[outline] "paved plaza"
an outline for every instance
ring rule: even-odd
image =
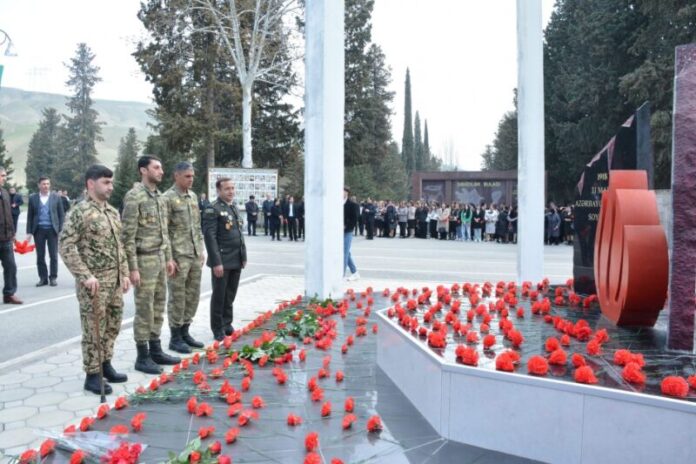
[[[18,257],[20,295],[26,304],[17,307],[5,306],[0,309],[3,347],[0,358],[0,452],[6,458],[29,447],[37,447],[43,439],[35,431],[42,429],[58,430],[84,416],[94,414],[100,397],[83,392],[77,308],[72,281],[63,266],[59,272],[59,286],[47,291],[34,288],[36,273],[32,263],[35,258],[32,254]],[[358,281],[344,286],[362,290],[370,285],[376,290],[401,286],[412,287],[452,282],[514,280],[516,275],[516,245],[409,239],[376,239],[371,242],[359,237],[354,241],[353,254],[362,278]],[[272,242],[266,237],[247,237],[250,264],[243,274],[235,306],[235,325],[240,326],[253,319],[261,312],[273,308],[279,301],[292,298],[301,293],[304,287],[304,242]],[[130,292],[127,296],[123,328],[116,344],[114,364],[117,369],[128,373],[129,381],[124,384],[114,384],[114,394],[109,397],[111,402],[118,394],[133,393],[138,386],[148,384],[149,377],[133,370],[135,348],[132,337],[133,298]],[[572,248],[565,245],[545,247],[545,274],[554,283],[561,283],[572,275]],[[193,336],[209,343],[211,338],[208,322],[210,283],[206,269],[199,310],[191,330]],[[162,334],[166,345],[168,334]]]

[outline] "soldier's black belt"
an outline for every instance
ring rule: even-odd
[[[137,255],[156,255],[161,253],[162,251],[161,249],[151,250],[145,250],[137,249],[136,252]]]

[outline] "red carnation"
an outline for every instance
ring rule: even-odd
[[[491,334],[487,334],[483,339],[483,344],[485,349],[489,349],[496,344],[496,337]]]
[[[122,424],[118,424],[114,426],[109,430],[109,434],[112,435],[124,435],[129,433],[129,431],[128,427]]]
[[[25,451],[20,455],[19,460],[20,464],[28,464],[37,462],[39,459],[39,455],[36,450],[32,449],[30,449]]]
[[[689,385],[686,380],[682,377],[678,376],[667,376],[662,380],[661,385],[661,390],[663,394],[670,396],[682,398],[686,397],[689,389]]]
[[[591,367],[587,366],[582,366],[577,368],[574,374],[574,378],[576,382],[581,383],[590,384],[594,384],[598,382]]]
[[[142,412],[141,413],[137,413],[131,420],[131,426],[134,432],[140,432],[142,429],[142,424],[144,420],[145,420],[147,416],[146,413]]]
[[[311,432],[306,435],[305,440],[305,447],[308,452],[312,452],[315,451],[319,444],[318,438],[318,434],[315,432]]]
[[[203,427],[199,428],[199,430],[198,434],[201,439],[203,439],[207,438],[213,434],[215,430],[215,426],[211,426],[209,427]]]
[[[343,371],[339,370],[338,370],[335,375],[336,382],[342,382],[344,379],[344,375]]]
[[[344,409],[345,411],[350,413],[354,411],[354,399],[351,397],[347,397],[344,404]]]
[[[301,424],[303,419],[299,416],[290,413],[287,418],[287,424],[290,426],[296,426]]]
[[[602,350],[601,344],[596,340],[594,339],[587,343],[587,353],[592,356],[597,356],[601,354]]]
[[[541,376],[545,376],[548,372],[548,363],[546,359],[539,355],[535,355],[528,360],[527,367],[530,374]]]
[[[217,459],[217,464],[232,464],[232,461],[230,457],[226,455],[219,455]]]
[[[377,432],[381,430],[382,430],[382,425],[380,417],[376,415],[370,417],[367,423],[367,428],[368,432]]]
[[[549,364],[553,365],[564,366],[567,362],[567,356],[566,352],[562,349],[558,348],[551,353],[548,360]]]
[[[191,396],[187,402],[187,410],[190,414],[194,414],[196,410],[197,406],[197,399],[195,396]]]
[[[502,371],[510,372],[514,371],[514,365],[512,357],[510,356],[508,352],[503,352],[497,356],[495,361],[496,365],[496,369]]]
[[[570,346],[570,339],[569,335],[565,334],[563,334],[560,339],[560,342],[562,346]]]
[[[308,454],[307,454],[304,460],[304,464],[321,464],[321,456],[316,453],[312,452]]]
[[[123,409],[128,406],[128,402],[126,398],[123,396],[121,396],[117,398],[115,402],[114,407],[117,411]]]
[[[645,383],[646,379],[646,375],[642,372],[639,364],[634,362],[628,362],[622,371],[622,378],[626,381],[630,383],[637,384],[641,385]]]
[[[696,375],[692,375],[687,378],[687,381],[689,385],[692,389],[696,390]]]
[[[72,453],[72,454],[69,461],[70,464],[79,464],[83,462],[85,457],[85,452],[81,450],[77,450]]]
[[[316,387],[311,393],[311,397],[312,401],[317,402],[321,401],[323,398],[324,391],[319,387]]]
[[[345,415],[342,421],[342,428],[345,429],[351,428],[353,423],[357,420],[357,418],[354,414],[350,414],[350,413]]]
[[[327,401],[322,406],[321,411],[321,415],[322,417],[326,417],[330,415],[331,413],[331,402]]]
[[[632,353],[628,350],[624,349],[618,349],[614,354],[613,360],[616,365],[620,366],[624,366],[630,362],[632,357]]]
[[[560,348],[560,343],[558,339],[554,337],[549,337],[548,339],[547,337],[545,344],[545,348],[547,352],[552,352]]]
[[[252,398],[252,407],[256,409],[263,408],[265,405],[263,398],[259,396],[256,396]]]
[[[464,364],[472,366],[477,366],[478,360],[478,352],[473,348],[462,345],[460,345],[456,348],[455,352],[457,359],[461,361]]]
[[[196,416],[211,416],[213,412],[213,409],[208,403],[202,402],[197,406],[196,411]]]
[[[85,432],[88,431],[91,427],[94,421],[94,419],[90,417],[85,417],[81,420],[79,428],[81,432]]]
[[[518,347],[523,343],[524,339],[524,338],[520,331],[516,330],[512,329],[514,330],[509,330],[507,334],[507,338],[512,342],[513,347]]]
[[[227,444],[230,444],[236,441],[240,431],[238,428],[231,428],[226,432],[225,436],[225,440]]]
[[[40,448],[39,453],[42,458],[43,458],[54,452],[55,448],[55,441],[51,439],[47,439],[41,444]]]
[[[466,342],[469,343],[474,344],[472,343],[477,343],[479,339],[478,333],[474,331],[471,331],[467,333],[466,338]]]
[[[97,418],[101,420],[105,418],[108,414],[111,407],[107,404],[103,404],[99,406],[97,413]]]
[[[586,365],[586,361],[583,355],[582,355],[578,353],[574,353],[571,357],[571,361],[576,368]]]
[[[241,386],[243,391],[248,391],[250,387],[251,383],[251,378],[247,376],[242,379],[242,381]]]

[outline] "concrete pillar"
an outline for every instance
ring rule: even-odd
[[[306,222],[305,265],[305,294],[309,297],[317,296],[323,298],[339,295],[343,269],[343,205],[344,157],[343,144],[344,108],[344,0],[307,0],[305,10],[306,51],[305,56],[305,191]]]
[[[528,281],[535,283],[541,280],[544,275],[543,269],[544,247],[543,241],[544,227],[544,120],[543,57],[541,0],[517,0],[518,74],[518,210],[519,216],[517,273],[519,282]]]

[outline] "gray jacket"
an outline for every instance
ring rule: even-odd
[[[65,215],[63,204],[61,198],[58,194],[51,192],[49,194],[49,198],[48,202],[51,221],[54,231],[58,234],[62,231]],[[34,235],[39,226],[39,218],[41,207],[40,193],[34,193],[29,196],[28,204],[26,233]]]

